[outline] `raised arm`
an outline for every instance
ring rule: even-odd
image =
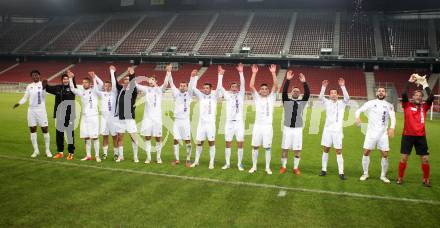
[[[323,79],[322,84],[319,96],[319,100],[323,102],[324,103],[328,100],[325,98],[325,94],[326,88],[328,85],[328,80],[324,80]]]
[[[426,79],[426,76],[422,77],[420,77],[424,79],[420,81],[419,84],[423,86],[423,89],[427,92],[425,93],[429,96],[428,97],[426,101],[426,103],[430,106],[431,106],[434,100],[434,95],[429,87],[429,85]]]
[[[270,71],[272,76],[273,82],[272,88],[271,92],[274,93],[276,93],[278,90],[278,82],[276,72],[277,68],[275,64],[271,64],[269,68]]]
[[[290,101],[291,99],[289,98],[288,91],[289,86],[290,82],[294,75],[293,71],[289,70],[286,74],[286,80],[283,87],[282,94],[282,99],[283,103],[285,101]]]
[[[225,71],[220,64],[218,67],[218,78],[216,92],[216,96],[219,97],[220,97],[223,92],[224,94],[225,89],[224,89],[222,84],[223,78],[223,74],[224,76]]]
[[[237,71],[239,72],[240,82],[240,93],[244,95],[245,93],[245,82],[243,70],[243,65],[241,62],[237,67]]]
[[[69,86],[71,90],[75,95],[80,96],[81,94],[78,88],[75,88],[75,86],[73,82],[74,75],[72,71],[69,70],[67,73],[69,78]]]
[[[258,72],[258,66],[255,64],[253,64],[251,68],[252,70],[252,75],[250,80],[250,84],[249,86],[251,90],[252,93],[257,93],[257,91],[255,87],[255,79]]]
[[[348,104],[348,103],[350,99],[348,92],[345,86],[345,80],[343,78],[339,78],[338,82],[342,91],[343,95],[343,99],[344,103]]]
[[[410,84],[415,82],[416,80],[416,74],[412,74],[408,80],[408,81],[405,85],[404,89],[402,93],[402,104],[407,103],[409,101],[408,92],[408,91]]]
[[[193,94],[193,90],[194,92],[193,88],[195,83],[197,83],[197,78],[196,76],[198,71],[197,69],[193,69],[190,76],[190,81],[188,86],[188,90],[190,94]]]
[[[104,90],[104,82],[98,77],[99,76],[94,73],[96,72],[90,71],[92,72],[88,72],[89,76],[93,79],[94,86],[98,91],[100,90]]]
[[[301,100],[304,101],[308,101],[310,97],[310,90],[308,85],[306,81],[305,75],[302,73],[299,74],[299,79],[303,84],[304,90],[304,94]]]
[[[203,95],[203,93],[198,89],[197,88],[198,76],[194,75],[193,77],[192,75],[192,79],[193,81],[192,86],[191,88],[194,94],[198,97],[204,96]]]
[[[122,87],[120,84],[119,84],[115,75],[116,69],[112,64],[109,68],[112,87],[112,91],[117,91],[123,88]]]

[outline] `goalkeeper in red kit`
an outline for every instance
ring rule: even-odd
[[[404,128],[401,143],[401,159],[399,163],[399,168],[397,184],[402,184],[405,170],[407,165],[408,158],[414,146],[417,155],[421,156],[421,166],[423,173],[423,182],[424,186],[429,187],[431,186],[429,178],[430,167],[428,159],[429,157],[428,147],[426,138],[425,125],[426,115],[432,104],[434,99],[433,93],[429,87],[425,77],[422,77],[416,74],[412,74],[405,87],[405,89],[402,95],[402,105],[404,112]],[[412,101],[409,100],[408,95],[408,88],[411,83],[422,85],[428,96],[427,100],[423,101],[424,93],[420,90],[414,91]]]

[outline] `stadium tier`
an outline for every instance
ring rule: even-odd
[[[22,62],[17,66],[7,71],[0,75],[0,82],[4,83],[7,82],[23,82],[27,83],[31,82],[30,73],[33,70],[38,70],[41,74],[41,79],[48,79],[55,74],[61,71],[69,65],[69,63],[62,61],[53,61],[48,60],[44,61],[36,61]]]
[[[41,29],[47,24],[45,23],[13,23],[9,29],[2,34],[0,34],[0,52],[6,52],[6,53],[14,51],[14,49],[18,47],[35,33]]]
[[[401,97],[401,95],[408,80],[410,75],[414,73],[418,73],[420,75],[427,75],[427,78],[429,78],[429,73],[425,71],[416,70],[402,69],[385,69],[387,70],[382,70],[374,71],[376,85],[384,86],[388,87],[392,87],[394,86],[399,97]],[[409,94],[412,94],[413,91],[417,89],[423,89],[420,87],[416,88],[418,87],[414,84],[410,84],[412,85],[409,88]],[[438,87],[438,86],[434,88],[432,89],[437,89]]]
[[[372,21],[370,17],[366,15],[361,16],[353,14],[343,14],[341,17],[340,49],[340,54],[345,58],[370,58],[375,55],[375,49],[373,27]]]
[[[123,73],[127,70],[128,67],[132,65],[127,61],[82,61],[82,62],[75,64],[75,66],[70,69],[75,75],[75,77],[81,85],[79,81],[87,77],[89,77],[88,72],[93,71],[97,75],[104,81],[111,80],[110,76],[109,67],[110,65],[114,65],[117,69],[116,74],[117,76]]]
[[[136,75],[141,76],[146,76],[148,77],[155,76],[159,85],[163,83],[166,75],[165,66],[164,64],[146,63],[142,63],[136,67],[135,72],[136,70]],[[179,67],[173,67],[172,75],[175,86],[178,87],[180,82],[189,82],[192,69],[200,69],[200,64],[179,64]],[[142,84],[146,84],[146,82],[142,82]]]

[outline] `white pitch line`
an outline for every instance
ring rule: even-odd
[[[237,185],[252,187],[290,191],[324,194],[349,197],[371,199],[394,201],[425,204],[436,205],[440,205],[440,201],[432,200],[426,200],[422,199],[386,196],[364,194],[360,193],[327,191],[329,190],[312,189],[291,187],[268,184],[257,183],[238,181],[231,181],[216,179],[200,177],[188,176],[184,176],[146,171],[135,170],[116,168],[105,167],[90,165],[81,164],[66,162],[58,162],[45,160],[41,160],[28,158],[4,155],[0,155],[0,158],[12,160],[16,160],[33,162],[46,163],[64,166],[78,167],[102,170],[117,172],[132,173],[144,175],[157,176],[163,177],[197,181],[216,183],[222,184]]]

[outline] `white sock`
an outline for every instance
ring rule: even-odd
[[[368,175],[368,172],[370,160],[369,156],[365,156],[365,154],[362,159],[362,164],[364,175]]]
[[[123,150],[123,146],[120,146],[118,150],[118,157],[123,159],[124,157]]]
[[[95,157],[99,157],[100,153],[99,155],[99,143],[100,145],[99,139],[97,139],[93,140],[94,143]]]
[[[202,152],[202,146],[197,145],[196,148],[196,152],[195,159],[194,163],[198,164],[199,162],[200,157]]]
[[[243,154],[243,148],[238,148],[237,156],[238,158],[238,163],[237,161],[238,165],[240,165],[242,164]]]
[[[336,155],[337,161],[339,174],[344,174],[344,160],[342,154],[338,154]]]
[[[46,152],[50,152],[50,137],[49,133],[43,133],[44,140]]]
[[[271,153],[271,148],[266,148],[265,153],[265,161],[266,169],[270,169]]]
[[[37,133],[30,133],[31,141],[34,151],[35,152],[37,152],[38,154],[39,151],[37,139]]]
[[[86,154],[87,157],[91,157],[91,141],[92,140],[88,139],[86,141],[85,139]]]
[[[160,160],[161,159],[161,155],[162,143],[160,142],[156,142],[156,150],[157,160]]]
[[[328,153],[323,152],[322,155],[322,171],[326,171],[325,172],[327,171],[328,157]]]
[[[225,159],[226,165],[230,166],[228,165],[230,165],[231,149],[232,148],[225,148]]]
[[[114,147],[113,149],[114,153],[114,155],[118,156],[119,154],[119,148],[118,147]]]
[[[215,146],[210,146],[209,150],[210,154],[210,163],[214,163],[216,150]]]
[[[151,142],[150,140],[146,140],[145,143],[145,149],[147,156],[147,160],[151,160]]]
[[[138,147],[137,143],[132,141],[133,156],[134,160],[138,160]]]
[[[386,177],[387,172],[388,168],[388,159],[383,157],[382,156],[381,165],[382,168],[381,173],[381,177]]]
[[[191,143],[187,143],[189,144],[186,144],[186,156],[187,154],[186,159],[188,161],[190,161],[192,151],[192,147]]]
[[[281,160],[281,164],[282,168],[286,168],[287,164],[287,158],[283,158],[282,156]]]
[[[258,149],[253,149],[252,154],[252,160],[253,166],[251,166],[255,169],[257,168],[258,154]]]
[[[294,160],[294,169],[298,169],[300,161],[300,157],[296,157],[295,155]]]
[[[179,144],[174,144],[174,150],[175,160],[179,160]]]
[[[103,153],[104,155],[108,155],[108,145],[104,146],[103,147]]]

